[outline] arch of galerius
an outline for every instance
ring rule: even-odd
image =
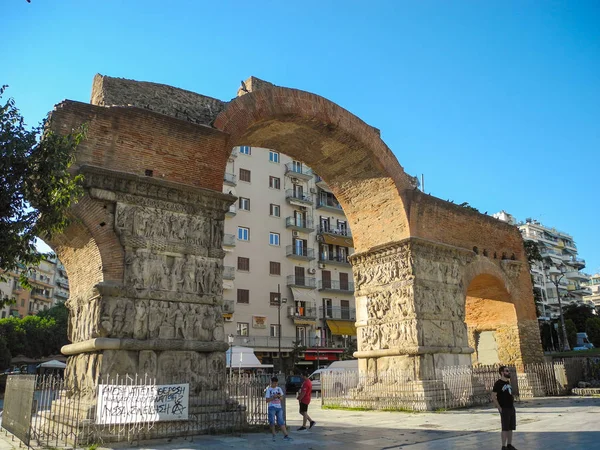
[[[298,90],[278,87],[252,77],[245,83],[249,90],[226,102],[168,86],[96,75],[90,104],[64,100],[52,113],[52,129],[63,134],[85,122],[88,127],[87,139],[79,146],[73,170],[85,175],[85,196],[72,208],[73,224],[51,243],[67,270],[72,288],[68,306],[71,312],[70,343],[62,351],[70,357],[66,376],[77,383],[119,373],[150,374],[163,384],[189,376],[192,396],[214,388],[211,377],[225,371],[222,313],[222,241],[224,214],[236,199],[221,192],[226,163],[234,146],[245,145],[273,148],[309,165],[325,180],[342,205],[353,232],[356,253],[351,257],[356,289],[359,369],[370,372],[398,369],[412,373],[416,383],[434,378],[436,369],[472,363],[475,333],[493,330],[505,363],[538,362],[542,354],[528,267],[520,234],[515,227],[420,192],[380,137],[379,131],[325,98]],[[494,300],[512,307],[505,320],[480,327],[469,308],[481,308]],[[423,382],[414,389],[428,389]]]

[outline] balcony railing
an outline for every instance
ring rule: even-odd
[[[235,278],[235,268],[230,266],[224,266],[223,269],[223,279],[228,280],[234,280]]]
[[[352,237],[351,230],[347,229],[341,229],[320,225],[319,228],[318,232],[321,233],[339,236]]]
[[[356,320],[356,312],[355,308],[348,307],[334,306],[329,307],[325,306],[325,307],[322,306],[319,308],[320,318],[338,320]]]
[[[291,162],[286,164],[285,163],[286,171],[286,175],[291,177],[295,177],[304,179],[308,179],[312,178],[314,174],[312,170],[303,165],[295,164]]]
[[[319,280],[318,287],[319,291],[329,291],[346,292],[350,293],[354,292],[354,282],[345,282],[341,283],[337,280]]]
[[[315,230],[312,218],[300,218],[292,216],[286,218],[286,228],[301,231],[305,231],[307,232]]]
[[[235,186],[237,183],[237,178],[235,174],[231,173],[225,173],[224,176],[224,183],[230,185]]]
[[[342,211],[342,206],[337,202],[330,199],[319,198],[317,202],[317,209],[321,209],[321,208],[334,210],[337,211]]]
[[[69,297],[69,293],[65,291],[58,290],[55,292],[55,296],[62,298],[68,299]]]
[[[286,256],[293,259],[304,260],[314,260],[315,258],[314,253],[314,249],[310,248],[302,247],[301,248],[293,245],[288,245],[290,246],[286,246]]]
[[[235,311],[235,301],[231,300],[224,300],[223,305],[223,313],[226,314],[233,314]]]
[[[287,286],[292,286],[301,288],[316,289],[316,279],[313,277],[308,277],[292,275],[287,276]]]
[[[321,262],[325,264],[329,263],[334,264],[346,265],[350,265],[349,261],[348,260],[348,256],[344,255],[333,255],[329,254],[329,255],[321,253],[319,255],[319,262]]]
[[[317,308],[314,306],[305,307],[299,306],[290,306],[288,310],[288,317],[294,319],[317,320]]]
[[[286,191],[286,200],[291,201],[295,201],[311,205],[313,204],[313,199],[312,195],[295,191],[293,189],[289,189],[287,190]]]
[[[235,247],[236,245],[236,240],[235,235],[231,234],[224,234],[223,241],[223,246],[230,247]]]
[[[277,349],[279,344],[279,337],[261,336],[234,336],[234,341],[233,345],[237,345],[258,348],[272,348]],[[289,337],[281,336],[281,349],[292,349],[294,346],[294,342],[298,340],[296,337]]]

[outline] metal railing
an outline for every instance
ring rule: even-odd
[[[294,319],[292,318],[303,319],[317,319],[317,310],[315,306],[308,307],[304,307],[296,306],[298,307],[291,306],[293,307],[289,307],[288,313],[288,317]]]
[[[345,228],[341,229],[337,228],[334,228],[327,226],[320,225],[318,230],[320,234],[321,233],[329,234],[333,235],[349,237],[353,237],[350,229]]]
[[[279,337],[263,336],[234,336],[234,345],[246,346],[256,348],[278,348],[279,341]],[[296,337],[289,337],[281,336],[281,348],[290,349],[294,347],[294,342],[297,340]]]
[[[299,248],[299,247],[292,245],[288,245],[290,246],[286,246],[286,256],[302,258],[305,258],[309,260],[315,259],[314,253],[314,249],[310,248],[303,247]]]
[[[350,282],[342,282],[335,280],[319,280],[318,287],[319,290],[349,292],[354,292],[354,283],[349,281]]]
[[[223,269],[223,279],[230,280],[234,280],[235,278],[235,268],[231,266],[224,266]]]
[[[317,201],[317,208],[331,208],[339,210],[342,210],[342,206],[337,202],[332,200],[333,199],[327,199],[319,198]]]
[[[348,256],[346,255],[335,255],[320,253],[319,256],[319,262],[326,263],[350,264],[348,260]]]
[[[293,227],[307,229],[314,229],[313,218],[300,218],[291,216],[286,218],[285,222],[286,224],[286,228],[291,228]]]
[[[287,278],[287,286],[291,286],[308,288],[312,289],[316,288],[316,278],[312,277],[299,276],[293,275],[289,275]]]
[[[313,203],[313,199],[312,195],[304,193],[297,192],[292,189],[289,189],[285,191],[286,199],[291,199],[303,202],[308,204],[312,204]]]
[[[329,307],[325,306],[325,307],[321,306],[319,309],[320,314],[320,318],[330,319],[345,320],[356,320],[356,312],[355,308],[348,307],[334,306]]]
[[[325,373],[322,378],[322,405],[326,407],[337,407],[392,410],[412,410],[417,411],[461,408],[471,406],[479,406],[491,403],[491,394],[494,384],[499,379],[498,366],[459,366],[447,367],[435,370],[435,376],[428,380],[416,380],[413,371],[391,371],[372,373],[361,373],[356,371],[334,372]],[[573,358],[551,363],[540,363],[517,366],[510,366],[513,394],[516,400],[546,396],[558,396],[565,395],[581,381],[590,376],[593,361],[582,358]]]
[[[312,177],[314,173],[313,173],[312,169],[309,168],[303,165],[301,165],[295,164],[291,162],[285,164],[286,172],[286,174],[292,176],[299,175],[303,175],[306,177]]]

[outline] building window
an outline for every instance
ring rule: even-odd
[[[238,257],[238,261],[237,268],[239,271],[249,271],[250,261],[250,259],[245,257]]]
[[[242,181],[247,182],[251,182],[251,171],[249,170],[240,168],[239,173],[239,180]]]
[[[25,305],[25,300],[23,299],[21,299],[21,307],[24,307]]]
[[[239,209],[242,210],[250,211],[250,199],[248,198],[240,197],[238,202],[239,204]]]
[[[6,311],[2,311],[1,317],[4,318],[6,318]]]
[[[279,246],[280,244],[280,234],[278,233],[269,232],[269,243],[270,245]]]
[[[270,275],[281,275],[281,264],[278,262],[274,262],[272,261],[269,263],[270,267]]]
[[[279,153],[274,151],[269,151],[269,161],[275,163],[279,163]]]
[[[270,306],[279,306],[279,298],[281,294],[277,292],[270,292]]]
[[[293,162],[292,160],[292,171],[296,173],[302,173],[302,162],[294,160]]]
[[[249,323],[238,322],[237,325],[237,335],[240,336],[249,336]]]
[[[237,303],[242,303],[249,304],[249,293],[250,291],[246,289],[237,289]]]
[[[251,147],[249,146],[240,146],[239,149],[239,153],[247,155],[251,155]]]
[[[249,235],[250,231],[249,228],[243,227],[238,227],[238,240],[247,241],[249,241]]]
[[[269,187],[273,189],[280,189],[280,178],[271,176],[269,176]]]
[[[275,325],[270,325],[270,337],[279,337],[280,333],[279,334],[280,326],[281,325],[277,325],[277,324]]]
[[[276,217],[280,217],[280,205],[272,204],[270,204],[270,216]]]

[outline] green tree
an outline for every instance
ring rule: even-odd
[[[573,320],[569,319],[568,319],[564,321],[566,322],[565,323],[567,334],[567,338],[571,349],[572,349],[576,346],[577,340],[577,328]]]
[[[0,370],[4,370],[10,367],[11,359],[12,361],[12,356],[4,339],[0,337]]]
[[[576,327],[577,331],[584,332],[586,327],[586,321],[590,318],[597,317],[594,313],[594,309],[592,306],[585,304],[579,304],[573,303],[563,308],[563,313],[565,320],[569,319],[573,321]]]
[[[585,333],[586,332],[591,343],[596,347],[600,347],[600,318],[596,317],[586,319]]]
[[[74,160],[76,147],[84,137],[84,127],[64,136],[53,133],[46,122],[27,130],[23,119],[13,99],[9,99],[3,104],[1,100],[7,86],[1,86],[0,90],[0,187],[0,267],[3,271],[19,273],[21,284],[30,288],[27,278],[28,271],[47,256],[36,250],[35,243],[37,236],[51,239],[54,234],[62,232],[68,223],[67,211],[82,192],[80,184],[81,176],[71,176],[69,169]],[[0,272],[0,279],[5,279],[5,275]]]
[[[537,262],[542,261],[542,257],[537,242],[530,240],[524,240],[524,247],[526,256],[530,266]]]

